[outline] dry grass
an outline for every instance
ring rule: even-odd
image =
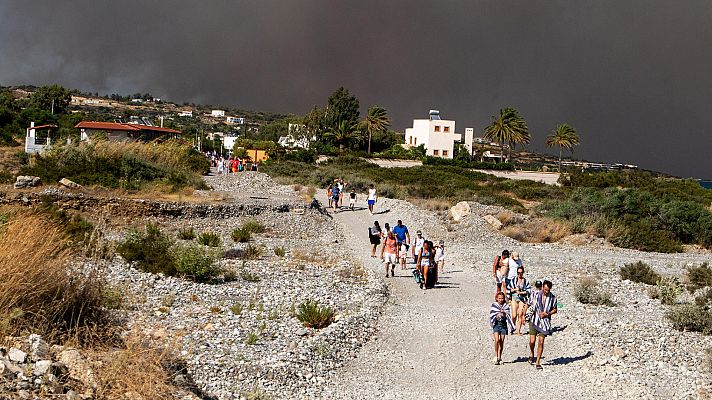
[[[538,218],[532,218],[520,224],[511,225],[504,228],[499,232],[521,242],[536,243],[549,243],[556,242],[565,237],[571,234],[571,230],[567,224],[558,221]]]
[[[446,211],[450,209],[453,205],[452,201],[446,199],[438,198],[423,199],[414,198],[408,200],[418,207],[424,209],[431,211]]]
[[[94,276],[76,275],[72,276],[68,264],[70,257],[65,234],[58,225],[37,214],[19,210],[0,231],[0,316],[0,334],[15,335],[28,331],[43,334],[49,341],[74,338],[81,342],[92,339],[104,329],[105,317],[102,307],[104,282]]]
[[[158,350],[149,346],[133,335],[125,343],[125,348],[118,350],[95,352],[91,358],[95,360],[94,365],[99,384],[97,389],[96,398],[113,399],[137,398],[148,399],[173,399],[178,390],[171,382],[174,374],[166,367],[171,364],[174,358],[170,350]]]

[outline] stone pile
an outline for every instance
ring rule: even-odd
[[[36,176],[17,176],[16,181],[14,184],[14,189],[22,189],[35,187],[41,185],[41,179]]]

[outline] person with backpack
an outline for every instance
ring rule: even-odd
[[[340,193],[339,188],[336,184],[332,187],[331,196],[331,202],[333,206],[334,211],[336,211],[339,206]]]
[[[384,260],[384,264],[386,271],[386,278],[390,277],[389,276],[389,265],[390,267],[391,276],[394,276],[394,272],[395,266],[398,260],[397,255],[398,248],[397,245],[397,240],[394,233],[392,231],[387,233],[387,235],[383,243],[381,258]]]
[[[505,300],[505,296],[503,292],[497,292],[495,296],[495,302],[490,306],[489,320],[493,333],[495,357],[494,365],[500,365],[501,361],[504,344],[504,341],[507,335],[514,332],[514,324],[512,320],[510,307]]]
[[[544,280],[541,291],[536,294],[536,298],[532,299],[534,310],[529,327],[530,331],[529,333],[530,339],[529,343],[530,351],[529,363],[535,365],[537,370],[542,370],[541,359],[543,352],[545,337],[552,333],[551,316],[557,313],[557,300],[555,295],[550,291],[553,285],[551,281]],[[535,347],[537,347],[537,355],[534,363],[534,355]]]
[[[374,225],[371,227],[369,227],[369,239],[371,246],[371,257],[374,258],[376,257],[376,251],[377,247],[381,242],[382,233],[380,225],[378,221],[374,221]]]

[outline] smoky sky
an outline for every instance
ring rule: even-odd
[[[343,85],[359,98],[363,111],[372,104],[387,108],[395,129],[401,131],[416,118],[426,118],[429,108],[439,109],[444,118],[456,120],[458,133],[471,126],[480,133],[500,107],[515,106],[529,123],[532,136],[531,149],[543,151],[545,138],[558,123],[567,122],[579,131],[582,142],[573,156],[597,161],[630,163],[678,175],[712,178],[711,136],[712,118],[712,2],[707,0],[676,2],[668,0],[434,1],[401,0],[383,1],[267,1],[10,1],[0,0],[0,85],[54,83],[100,94],[147,92],[169,100],[228,105],[253,110],[303,114],[316,105],[323,106],[330,92]]]

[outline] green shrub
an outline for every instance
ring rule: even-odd
[[[108,309],[120,309],[123,307],[125,299],[125,294],[120,288],[107,285],[103,287],[102,294],[102,305]]]
[[[231,269],[223,269],[222,271],[223,277],[223,281],[226,282],[231,282],[236,280],[237,279],[237,275],[235,271]]]
[[[682,288],[680,284],[678,279],[674,277],[667,277],[659,280],[657,283],[658,292],[661,303],[665,305],[672,305],[676,303],[678,295],[682,292]]]
[[[209,232],[202,232],[198,237],[198,243],[206,246],[213,247],[219,247],[221,244],[221,240],[219,236],[215,233]]]
[[[221,269],[215,265],[216,258],[214,254],[208,251],[204,247],[193,245],[186,246],[177,246],[173,251],[175,262],[176,273],[181,276],[197,282],[211,282],[216,280],[221,273]]]
[[[712,313],[706,308],[690,304],[684,304],[672,307],[666,314],[666,316],[675,329],[682,331],[699,332],[708,335],[712,333]]]
[[[284,257],[286,254],[286,250],[284,247],[280,246],[281,247],[275,247],[274,250],[274,254],[279,257]]]
[[[302,322],[304,326],[319,329],[324,328],[332,323],[334,316],[334,311],[328,307],[320,307],[317,302],[309,300],[299,305],[296,315],[297,319]]]
[[[231,236],[234,242],[244,243],[249,241],[251,238],[251,232],[243,228],[237,228],[232,231]]]
[[[243,311],[243,307],[242,303],[236,303],[229,308],[232,313],[236,315],[240,315],[242,312]]]
[[[654,271],[649,265],[641,261],[635,263],[625,264],[620,270],[620,275],[622,280],[629,280],[633,282],[643,283],[649,285],[656,285],[661,278],[661,276]]]
[[[254,345],[257,343],[259,339],[259,335],[253,332],[249,333],[245,341],[246,344],[249,345]]]
[[[604,291],[599,288],[597,282],[592,278],[581,278],[574,290],[575,297],[580,303],[587,304],[598,305],[613,306],[616,304],[612,301],[610,293]]]
[[[260,276],[256,274],[249,271],[243,270],[240,275],[240,276],[244,281],[251,282],[257,282],[261,281],[261,280]]]
[[[249,259],[257,259],[261,258],[264,254],[264,247],[257,245],[248,244],[244,249],[244,258]]]
[[[703,293],[699,295],[695,298],[695,302],[698,306],[702,307],[706,307],[708,308],[712,307],[712,288],[707,288]]]
[[[135,262],[138,268],[147,272],[156,273],[160,272],[170,276],[175,275],[176,271],[175,266],[170,249],[174,243],[170,237],[162,233],[160,229],[154,224],[147,224],[144,232],[136,231],[131,231],[121,243],[117,246],[117,252],[128,262]]]
[[[181,228],[178,232],[178,239],[183,240],[192,240],[196,238],[196,234],[193,228],[189,227],[190,228]]]
[[[241,228],[246,231],[252,234],[257,234],[264,233],[266,230],[265,225],[260,222],[256,220],[249,220],[242,224]]]
[[[692,266],[687,268],[687,275],[689,283],[688,288],[692,293],[698,289],[710,286],[712,286],[712,270],[706,262],[698,266]]]

